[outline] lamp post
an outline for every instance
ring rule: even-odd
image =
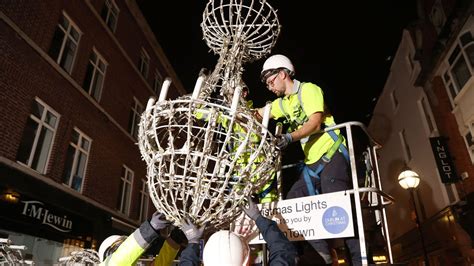
[[[398,177],[398,181],[400,185],[403,189],[409,190],[410,194],[412,198],[415,212],[416,220],[416,224],[420,235],[422,247],[425,263],[425,265],[429,266],[429,261],[426,250],[424,238],[423,233],[420,222],[417,207],[415,201],[415,196],[414,191],[418,186],[420,182],[420,178],[418,174],[415,172],[411,170],[403,170]]]

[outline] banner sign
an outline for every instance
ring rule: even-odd
[[[435,159],[442,183],[453,183],[459,181],[459,178],[457,174],[451,157],[448,148],[446,141],[444,137],[434,137],[429,139],[430,141]]]
[[[295,241],[352,237],[354,233],[351,204],[350,199],[350,194],[343,191],[337,192],[298,198],[263,204],[258,204],[261,214],[265,217],[274,220],[290,241]],[[265,243],[262,236],[259,232],[254,221],[242,213],[231,226],[232,230],[250,241],[249,244],[254,244]]]

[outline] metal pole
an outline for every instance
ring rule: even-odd
[[[278,200],[283,200],[282,187],[281,173],[283,168],[282,167],[282,157],[280,153],[279,164],[280,165],[276,165],[277,173],[276,171],[277,185]],[[282,123],[278,122],[275,129],[275,136],[277,136],[281,135],[283,127]]]
[[[415,196],[414,189],[412,188],[409,189],[411,195],[414,207],[416,219],[416,225],[418,229],[420,236],[425,263],[426,266],[429,266],[429,260],[426,249],[424,237],[421,225],[419,218],[419,212],[418,212],[415,200]]]
[[[277,182],[277,191],[279,198],[278,200],[283,200],[282,193],[282,189],[281,170],[282,170],[281,165],[282,165],[281,161],[282,159],[280,154],[280,157],[279,164],[274,167],[278,171],[274,174],[276,174]],[[265,242],[262,246],[263,259],[262,266],[267,266],[268,264],[268,249],[266,244]],[[277,136],[281,134],[283,125],[281,123],[277,123],[275,130],[275,136]]]
[[[262,249],[263,257],[262,266],[266,266],[269,265],[268,262],[268,253],[267,246],[264,242],[264,244],[260,244],[262,245]]]
[[[390,264],[393,264],[393,257],[391,243],[389,232],[387,217],[386,211],[384,203],[384,198],[380,197],[381,202],[382,206],[383,228],[383,230],[385,237],[386,241]],[[376,156],[376,147],[372,147],[371,152],[372,150],[373,161],[373,165],[377,178],[378,189],[382,190],[382,186],[381,181],[379,167],[378,162]]]
[[[360,194],[357,175],[357,171],[355,163],[354,149],[353,142],[352,130],[350,125],[346,125],[346,130],[350,160],[352,179],[354,194],[355,208],[357,221],[359,241],[360,247],[361,257],[361,261],[362,265],[368,265],[368,261],[367,256],[365,235],[364,228],[362,211],[360,199]]]

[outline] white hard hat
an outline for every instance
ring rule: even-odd
[[[125,240],[126,236],[118,235],[112,235],[108,237],[101,243],[101,244],[98,251],[100,261],[102,262],[111,254],[116,250],[121,243]]]
[[[287,69],[290,76],[293,76],[295,72],[294,67],[291,61],[288,57],[285,56],[280,54],[270,56],[264,63],[263,66],[261,73],[261,76],[262,80],[269,73],[273,71],[273,70],[282,69]]]
[[[249,248],[247,244],[238,236],[234,233],[226,230],[222,230],[213,234],[208,240],[204,248],[203,253],[203,262],[205,266],[219,266],[223,265],[232,266],[239,266],[246,265],[248,259],[249,253]]]

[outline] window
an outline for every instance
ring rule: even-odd
[[[119,212],[120,212],[128,216],[130,213],[130,207],[132,190],[132,186],[134,175],[133,171],[124,165],[122,169],[120,188],[119,192],[118,207]]]
[[[60,19],[59,23],[54,34],[51,46],[49,52],[49,54],[66,72],[71,73],[72,68],[77,50],[81,34],[78,29],[73,23],[67,16],[66,14],[63,14]]]
[[[139,212],[139,221],[142,222],[146,220],[148,216],[149,202],[149,196],[146,182],[147,181],[142,179],[142,186],[140,192]]]
[[[436,30],[438,34],[440,33],[442,29],[446,22],[446,16],[444,12],[441,0],[436,0],[432,7],[430,14],[429,13],[429,18]]]
[[[428,136],[431,136],[434,130],[434,121],[432,117],[430,108],[429,104],[426,99],[427,98],[423,96],[418,102],[418,105],[422,119],[424,122],[424,123]]]
[[[405,157],[406,162],[409,162],[412,158],[412,156],[410,148],[407,142],[406,134],[405,130],[403,130],[399,132],[400,139],[402,147],[404,151]]]
[[[468,123],[470,125],[468,125],[471,135],[474,136],[474,120],[472,120]]]
[[[118,19],[119,10],[114,0],[106,0],[101,12],[101,17],[112,32],[115,32]]]
[[[128,128],[128,132],[135,138],[137,138],[138,134],[138,124],[140,121],[140,117],[143,111],[143,107],[140,103],[136,98],[134,98],[134,102],[132,105],[130,113],[129,123]]]
[[[396,93],[396,89],[395,89],[391,92],[390,96],[392,103],[392,104],[394,111],[397,111],[398,109],[399,103]]]
[[[77,191],[82,192],[83,185],[83,181],[85,177],[91,142],[91,139],[84,134],[79,130],[75,128],[73,131],[72,138],[67,150],[65,167],[63,175],[63,183]]]
[[[142,47],[141,54],[139,64],[139,70],[145,79],[148,77],[148,73],[149,69],[150,58],[147,52]]]
[[[464,135],[464,139],[469,153],[471,158],[471,162],[474,163],[474,139],[471,131],[466,131],[468,132]]]
[[[86,74],[83,87],[86,92],[90,95],[96,100],[99,101],[100,99],[102,88],[106,70],[107,65],[105,61],[95,49],[94,49],[91,54],[86,72]]]
[[[46,174],[46,167],[48,163],[55,134],[58,126],[59,116],[55,111],[40,100],[41,99],[36,98],[32,106],[32,111],[27,120],[26,124],[20,144],[16,160],[28,166],[42,174]]]
[[[449,70],[443,74],[443,80],[446,86],[448,93],[449,98],[451,103],[451,109],[455,106],[454,102],[455,96],[456,96],[458,92],[457,92],[451,79],[451,75]]]
[[[453,107],[455,105],[454,100],[467,83],[474,73],[474,39],[472,36],[471,32],[467,32],[462,34],[457,42],[456,46],[450,54],[447,61],[449,65],[449,69],[444,73],[443,78],[445,84]]]
[[[452,184],[444,184],[446,191],[448,203],[455,203],[459,201],[459,195],[458,195],[455,183],[450,183]]]
[[[163,83],[163,79],[162,76],[158,70],[156,70],[155,73],[153,84],[153,89],[158,96]]]

